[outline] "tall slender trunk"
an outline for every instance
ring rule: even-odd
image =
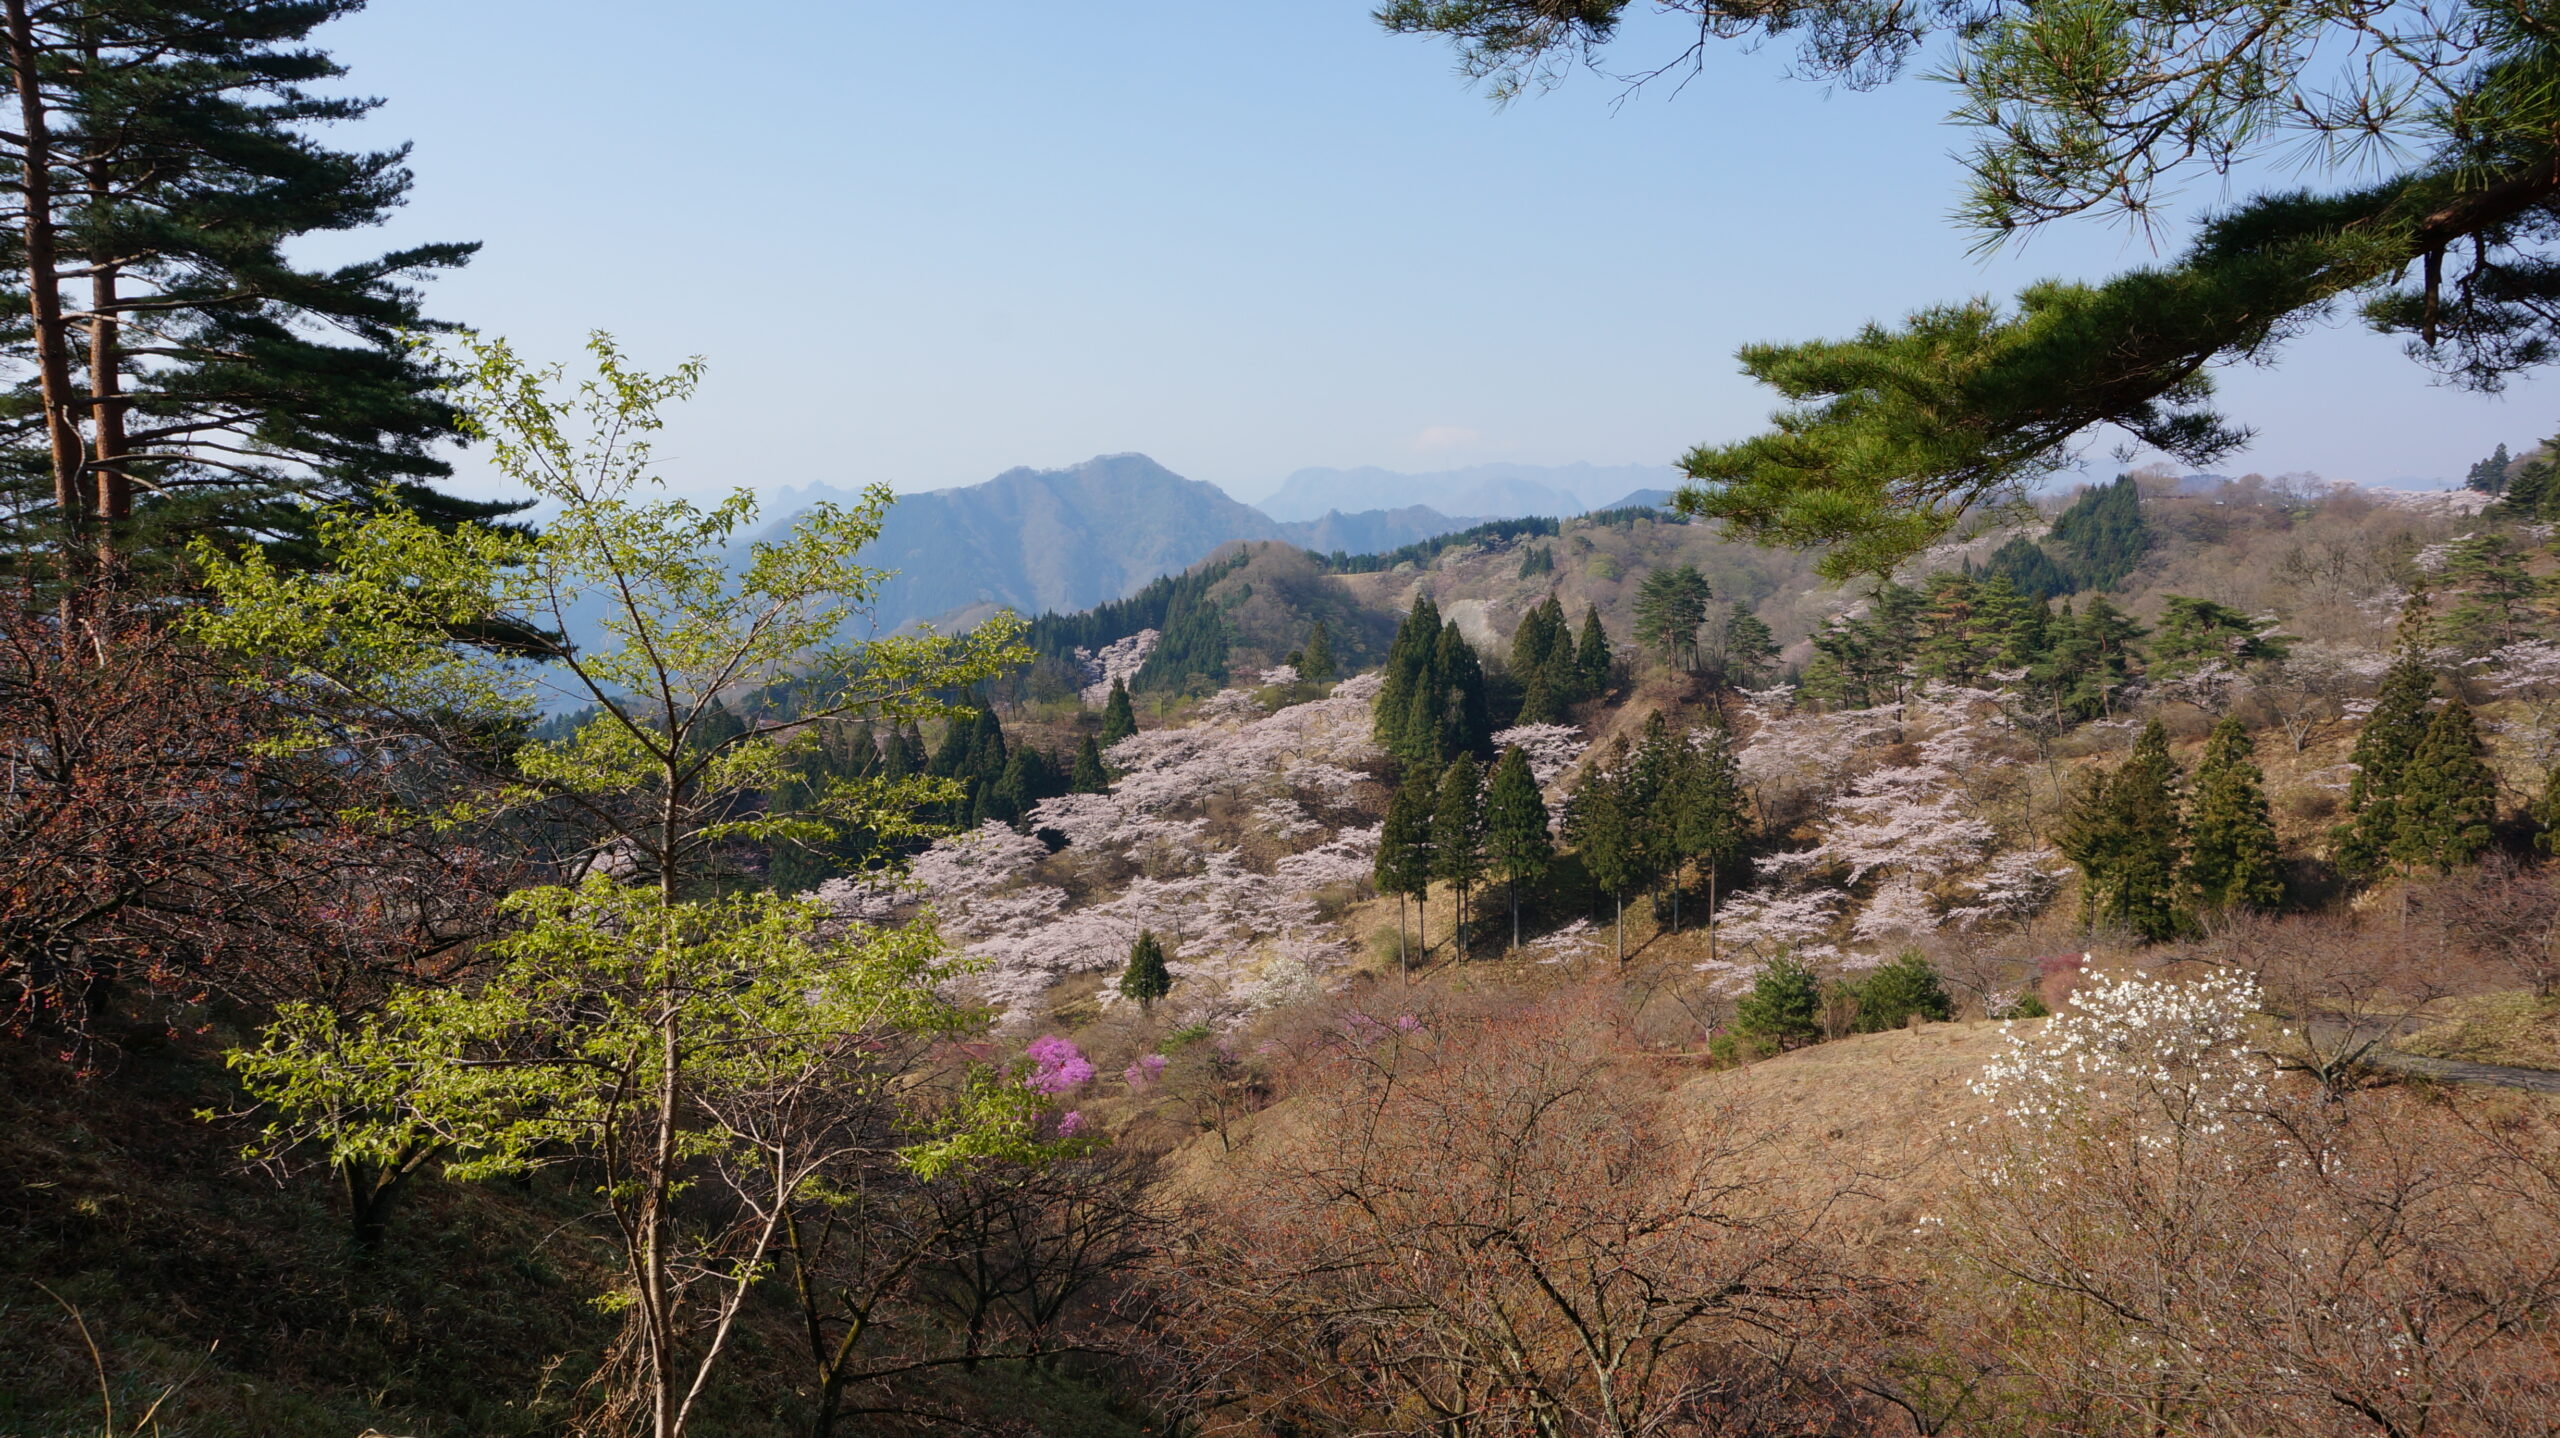
[[[1717,960],[1716,918],[1718,873],[1716,865],[1710,864],[1707,869],[1709,909],[1706,922],[1710,965]]]
[[[1518,878],[1515,873],[1508,881],[1511,918],[1511,951],[1516,954],[1519,944],[1519,915]]]
[[[101,549],[110,549],[117,541],[119,527],[131,517],[133,481],[121,465],[128,452],[120,380],[121,348],[120,321],[117,317],[118,277],[113,264],[102,264],[93,277],[89,360],[92,426],[92,461],[96,471],[95,508],[102,521]]]
[[[1399,969],[1401,981],[1409,986],[1410,957],[1406,945],[1406,894],[1399,890],[1398,895],[1399,906],[1398,911]]]
[[[63,532],[65,568],[75,566],[76,542],[84,523],[80,439],[72,418],[74,398],[57,268],[57,241],[53,179],[54,154],[49,121],[39,79],[39,56],[26,0],[0,0],[0,14],[5,14],[7,61],[17,93],[22,140],[23,239],[29,286],[30,319],[36,349],[41,401],[44,409],[57,508]]]
[[[1616,908],[1615,927],[1615,960],[1622,965],[1625,954],[1623,939],[1624,935],[1623,924],[1623,893],[1614,895]]]

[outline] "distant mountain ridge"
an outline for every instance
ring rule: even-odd
[[[1559,466],[1495,463],[1439,472],[1403,473],[1372,466],[1351,469],[1309,468],[1293,472],[1278,490],[1255,507],[1282,522],[1313,520],[1328,510],[1355,510],[1381,506],[1424,506],[1446,515],[1471,515],[1483,518],[1570,517],[1604,505],[1633,491],[1670,491],[1682,484],[1682,472],[1667,465],[1595,465],[1587,463]]]
[[[1234,500],[1212,484],[1183,478],[1140,453],[1101,456],[1064,469],[1015,468],[981,484],[898,496],[864,562],[896,571],[879,596],[873,619],[884,632],[922,621],[1009,607],[1023,614],[1076,611],[1126,596],[1158,576],[1181,572],[1226,544],[1244,540],[1281,540],[1320,552],[1384,550],[1477,524],[1475,517],[1449,515],[1421,505],[1321,513],[1288,523]],[[817,501],[850,502],[855,496],[825,484],[779,489],[768,500],[775,530]]]

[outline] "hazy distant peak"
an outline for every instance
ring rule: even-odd
[[[1349,469],[1311,468],[1298,470],[1257,507],[1272,517],[1288,521],[1315,520],[1330,510],[1357,511],[1425,506],[1444,514],[1505,518],[1533,515],[1568,516],[1596,508],[1632,491],[1675,488],[1682,476],[1669,466],[1639,465],[1602,466],[1585,462],[1558,466],[1492,463],[1426,473],[1403,473],[1372,466]]]

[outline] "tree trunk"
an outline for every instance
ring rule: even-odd
[[[39,78],[37,47],[26,0],[0,0],[5,6],[9,68],[18,94],[22,140],[23,241],[27,266],[31,328],[36,350],[41,402],[44,409],[57,508],[64,536],[66,569],[75,565],[76,542],[83,525],[80,439],[72,420],[73,394],[57,267],[57,241],[53,186],[53,145]]]
[[[1515,955],[1519,946],[1519,914],[1518,879],[1515,873],[1508,882],[1511,918],[1511,950]]]
[[[1613,895],[1616,907],[1614,948],[1616,961],[1622,965],[1625,954],[1623,939],[1623,894]]]
[[[133,482],[121,466],[127,451],[124,421],[125,402],[120,393],[120,324],[115,308],[119,300],[117,278],[113,265],[101,265],[93,277],[92,316],[90,328],[90,375],[96,510],[102,521],[101,550],[110,550],[117,541],[117,529],[131,517]]]
[[[1410,959],[1406,946],[1406,895],[1399,890],[1398,927],[1400,981],[1409,986]]]

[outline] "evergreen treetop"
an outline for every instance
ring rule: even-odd
[[[1121,996],[1140,1003],[1142,1013],[1151,1011],[1153,1003],[1169,994],[1173,981],[1161,941],[1148,929],[1142,929],[1132,945],[1127,963],[1116,987]]]
[[[2496,782],[2483,757],[2484,752],[2471,709],[2458,697],[2451,697],[2437,710],[2409,761],[2397,793],[2397,818],[2388,855],[2404,865],[2430,864],[2446,874],[2478,857],[2492,842],[2496,813]]]
[[[1123,680],[1115,678],[1112,682],[1105,705],[1099,739],[1100,747],[1107,748],[1138,732],[1133,705],[1127,686]]]
[[[2185,857],[2178,791],[2178,774],[2163,726],[2156,719],[2147,724],[2127,759],[2113,770],[2094,773],[2084,780],[2056,838],[2056,847],[2082,869],[2084,922],[2120,927],[2147,941],[2160,941],[2186,934],[2192,924],[2183,895]]]
[[[2282,902],[2285,890],[2277,837],[2250,735],[2235,716],[2224,716],[2213,729],[2194,777],[2187,818],[2190,849],[2188,875],[2200,905],[2209,910],[2272,910]]]

